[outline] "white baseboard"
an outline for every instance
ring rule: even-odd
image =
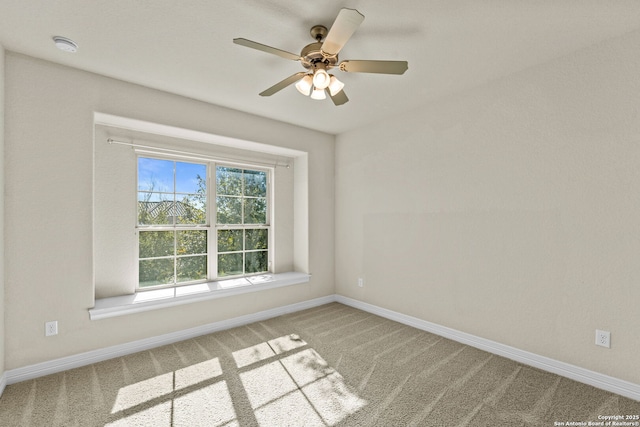
[[[204,325],[189,329],[83,353],[6,371],[0,377],[0,397],[6,385],[12,384],[118,357],[223,330],[334,302],[338,302],[425,331],[531,366],[636,400],[640,402],[640,385],[622,380],[502,344],[430,322],[343,296],[337,295],[323,297]]]
[[[134,353],[169,344],[207,334],[235,327],[326,304],[335,301],[335,295],[328,296],[254,313],[196,327],[185,330],[91,351],[6,371],[0,382],[0,396],[3,384],[12,384],[67,370]]]
[[[0,374],[0,397],[1,397],[5,388],[7,384],[7,376],[6,372],[3,372],[1,376]]]
[[[486,339],[390,310],[336,294],[335,301],[391,320],[429,332],[521,363],[608,391],[639,401],[640,401],[640,385],[612,377],[549,358],[515,348]]]

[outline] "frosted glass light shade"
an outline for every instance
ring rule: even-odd
[[[335,77],[336,76],[330,75],[330,82],[328,87],[332,97],[333,96],[334,96],[341,91],[344,87],[344,84]]]
[[[325,90],[323,89],[318,88],[314,88],[313,92],[311,94],[311,98],[317,100],[322,100],[326,99],[326,97]]]
[[[305,75],[295,86],[298,91],[302,94],[306,96],[309,96],[313,86],[313,81],[311,75]]]
[[[315,71],[313,78],[313,85],[318,89],[324,89],[328,87],[330,83],[330,78],[328,73],[324,69],[320,68]]]

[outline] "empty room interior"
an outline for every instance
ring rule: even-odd
[[[477,426],[640,425],[640,3],[636,1],[419,1],[264,2],[7,0],[0,2],[0,320],[0,426],[78,425],[221,426]]]

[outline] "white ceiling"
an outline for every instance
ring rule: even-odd
[[[467,0],[367,0],[340,1],[252,0],[223,1],[219,0],[0,0],[0,42],[6,49],[223,106],[334,134],[361,127],[390,115],[398,115],[457,92],[463,91],[640,28],[640,0]],[[316,101],[303,97],[291,86],[270,97],[259,97],[258,93],[294,73],[304,70],[299,63],[233,44],[232,38],[242,37],[298,54],[311,40],[309,29],[315,24],[331,25],[341,7],[357,8],[366,18],[340,54],[340,59],[408,60],[410,69],[402,76],[335,72],[344,83],[350,103],[335,107],[330,100]],[[68,37],[78,42],[79,52],[71,54],[55,49],[52,39],[56,35]]]

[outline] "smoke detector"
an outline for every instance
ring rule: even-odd
[[[71,53],[75,53],[78,49],[78,45],[72,40],[65,37],[57,36],[53,36],[53,40],[57,48],[63,51]]]

